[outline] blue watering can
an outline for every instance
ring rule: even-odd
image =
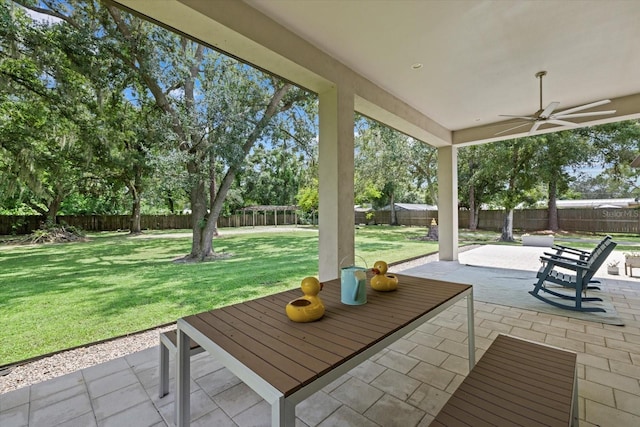
[[[350,267],[343,267],[341,270],[341,303],[349,305],[361,305],[367,302],[366,272],[367,268],[352,266]]]

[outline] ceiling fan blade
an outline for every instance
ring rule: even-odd
[[[552,113],[560,104],[559,102],[552,102],[540,113],[539,117],[545,118],[549,117]]]
[[[609,99],[605,99],[607,100],[603,100],[579,106],[562,111],[556,113],[556,117],[558,115],[564,115],[569,114],[587,109],[596,107],[598,106],[607,104],[611,102]]]
[[[547,123],[558,125],[561,126],[576,127],[580,125],[579,124],[567,121],[555,119],[549,119],[544,122]]]
[[[536,121],[530,129],[528,134],[531,135],[537,130],[539,126],[543,124],[545,122],[540,121]]]
[[[495,134],[493,135],[495,136],[500,135],[504,133],[506,133],[512,130],[517,129],[524,126],[528,125],[528,123],[524,123],[517,126],[513,127],[512,127],[508,129],[502,131]]]
[[[519,118],[520,119],[530,121],[534,121],[535,119],[535,117],[529,116],[509,115],[498,115],[501,117]]]
[[[601,111],[591,112],[572,114],[568,114],[558,113],[554,114],[549,118],[556,119],[577,118],[582,117],[586,117],[604,115],[615,114],[617,110],[607,110],[605,111]]]

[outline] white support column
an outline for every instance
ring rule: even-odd
[[[458,190],[457,167],[457,148],[452,146],[448,146],[438,148],[438,221],[439,243],[439,260],[458,260]]]
[[[340,87],[319,94],[319,280],[324,281],[339,277],[340,263],[343,259],[345,265],[352,265],[354,261],[355,229],[354,206],[354,94],[351,90]]]

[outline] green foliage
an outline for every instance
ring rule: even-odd
[[[22,198],[40,212],[55,217],[62,205],[65,213],[97,213],[105,210],[104,199],[113,202],[113,211],[121,211],[124,194],[133,219],[140,210],[176,212],[190,206],[196,223],[211,219],[206,233],[211,233],[219,212],[232,212],[246,200],[283,204],[292,203],[304,174],[306,160],[314,161],[317,103],[315,96],[208,48],[127,13],[107,3],[73,0],[66,2],[36,2],[29,0],[15,0],[21,7],[2,1],[0,73],[9,78],[7,85],[0,85],[0,119],[12,118],[0,126],[0,151],[8,160],[0,163],[0,188],[7,186],[6,197],[29,194],[33,197]],[[29,8],[54,17],[55,24],[38,24],[24,13]],[[269,146],[246,161],[257,141]],[[29,139],[31,157],[22,155],[25,137]],[[210,238],[194,235],[194,242],[210,242]]]
[[[319,195],[318,180],[313,178],[310,185],[305,187],[301,187],[297,193],[296,198],[297,206],[304,212],[308,213],[313,212],[318,210],[319,206]]]
[[[437,201],[436,169],[437,158],[435,149],[426,144],[409,137],[381,124],[358,115],[356,119],[355,158],[355,200],[357,204],[370,203],[376,207],[380,207],[396,202],[429,202],[433,203]]]

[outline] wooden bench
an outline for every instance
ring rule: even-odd
[[[528,341],[501,334],[495,340],[466,378],[450,398],[430,425],[431,427],[456,426],[484,427],[491,426],[550,426],[577,427],[579,418],[576,363],[577,359],[576,353],[549,346]]]
[[[177,352],[177,334],[176,330],[172,330],[160,334],[160,347],[159,376],[160,380],[159,387],[159,397],[161,398],[168,394],[169,390],[169,358],[172,354],[174,357]],[[191,356],[202,352],[205,350],[192,340],[190,342],[190,352]]]

